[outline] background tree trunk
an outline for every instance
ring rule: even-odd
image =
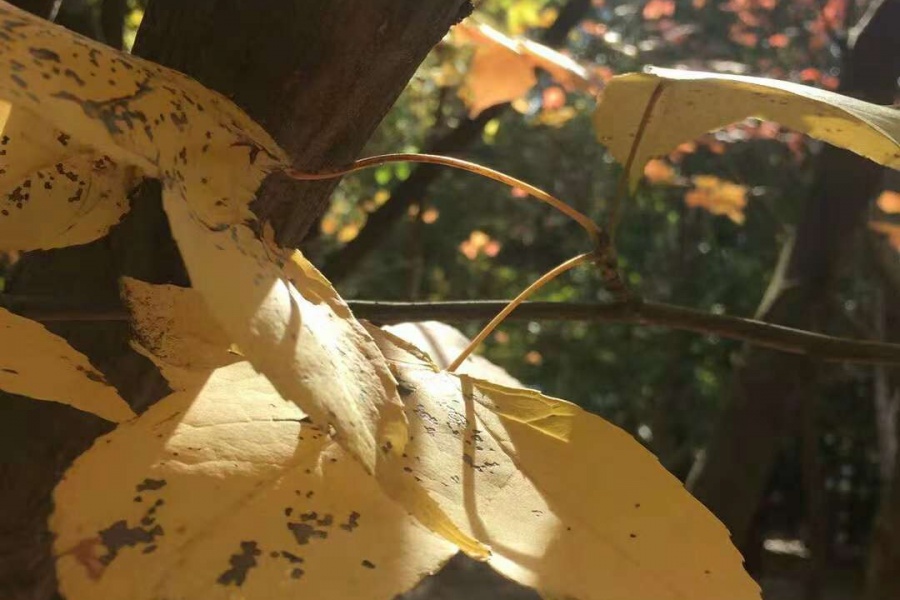
[[[472,8],[468,0],[389,0],[345,1],[285,0],[273,11],[242,0],[152,0],[133,51],[137,54],[187,73],[237,102],[286,148],[299,168],[313,170],[344,164],[355,157],[432,46]],[[46,521],[52,507],[50,493],[64,470],[96,437],[112,429],[110,423],[58,404],[0,394],[0,599],[50,599],[57,594]],[[8,292],[65,296],[102,306],[117,301],[119,276],[126,275],[157,283],[189,283],[161,209],[158,183],[148,181],[132,196],[132,213],[105,238],[84,246],[27,254],[8,282]],[[51,328],[91,359],[138,412],[167,393],[167,386],[150,362],[130,350],[128,325],[120,323],[57,323]],[[307,183],[267,180],[255,204],[260,217],[271,221],[285,244],[296,244],[324,209],[335,182]],[[46,12],[51,2],[28,2],[25,7]]]
[[[772,466],[787,435],[796,431],[801,401],[815,379],[816,365],[808,359],[750,348],[735,368],[732,398],[706,451],[705,463],[691,479],[692,492],[726,524],[739,548],[746,545],[749,530],[768,481]],[[849,152],[827,145],[820,154],[814,183],[792,248],[788,248],[783,267],[771,283],[759,311],[761,319],[806,330],[825,323],[831,284],[837,272],[841,255],[873,195],[880,189],[882,167]],[[900,36],[896,35],[900,17],[900,0],[878,2],[852,35],[843,68],[840,92],[881,104],[890,104],[895,100],[897,78],[900,74]]]

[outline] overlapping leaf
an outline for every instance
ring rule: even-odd
[[[476,45],[476,50],[460,93],[470,110],[470,116],[475,117],[487,108],[496,104],[512,101],[525,95],[537,82],[535,69],[540,68],[546,71],[567,90],[587,90],[590,86],[587,70],[570,58],[545,46],[526,39],[509,37],[486,25],[470,25],[460,24],[454,30],[458,39]]]
[[[87,147],[77,145],[69,136],[40,120],[27,110],[0,101],[0,218],[0,250],[22,250],[47,249],[90,242],[106,234],[111,226],[117,223],[128,209],[127,193],[135,184],[135,169],[117,164],[107,156],[96,153]]]
[[[272,380],[282,395],[295,401],[323,427],[332,425],[347,448],[370,472],[383,451],[399,451],[405,442],[405,422],[394,384],[372,341],[333,292],[328,300],[304,297],[309,292],[320,295],[321,284],[297,290],[282,270],[283,252],[260,241],[249,204],[265,175],[288,164],[285,154],[258,125],[225,98],[181,74],[105,47],[0,2],[0,96],[20,109],[48,120],[37,126],[61,131],[70,139],[108,157],[116,165],[132,165],[163,182],[164,204],[194,287],[201,291],[212,315],[253,364]]]
[[[54,493],[55,511],[51,519],[61,593],[70,600],[156,600],[160,598],[250,599],[293,598],[392,598],[436,570],[457,551],[455,547],[433,534],[386,497],[373,478],[320,428],[309,423],[297,406],[282,399],[268,381],[244,361],[204,374],[196,370],[194,383],[160,401],[138,419],[97,440],[93,447],[76,461]]]
[[[124,277],[120,284],[122,300],[130,312],[135,347],[150,355],[162,368],[169,367],[190,372],[203,372],[243,360],[238,353],[230,351],[231,343],[229,338],[210,314],[205,300],[196,290],[169,285],[155,285],[131,278]]]
[[[36,399],[59,402],[115,422],[121,422],[134,417],[133,411],[112,386],[108,384],[100,373],[96,371],[85,356],[74,349],[62,338],[52,333],[36,322],[16,315],[4,309],[0,309],[0,389],[12,393],[26,396]]]
[[[422,353],[390,335],[373,333],[398,379],[409,416],[411,437],[393,486],[394,491],[422,487],[465,532],[491,548],[490,564],[503,574],[550,597],[720,600],[759,600],[759,589],[743,569],[741,558],[723,526],[635,440],[621,430],[567,402],[519,388],[513,388],[439,371]]]
[[[816,88],[770,79],[655,68],[651,68],[646,72],[614,77],[608,84],[594,116],[594,125],[598,140],[607,146],[614,158],[626,165],[637,142],[630,173],[632,187],[636,186],[645,165],[649,159],[667,154],[683,142],[695,139],[705,133],[749,117],[756,117],[777,122],[837,146],[845,148],[892,168],[900,168],[900,109],[877,105]]]

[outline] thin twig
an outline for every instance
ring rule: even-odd
[[[613,322],[662,327],[737,340],[763,347],[817,358],[825,361],[870,364],[900,365],[900,345],[887,343],[834,337],[772,324],[757,320],[709,313],[672,305],[633,300],[629,302],[605,303],[577,303],[525,302],[508,316],[507,320],[528,321],[558,321]],[[356,316],[381,324],[435,320],[453,322],[464,322],[490,319],[510,303],[506,300],[489,301],[411,302],[353,301],[348,303]],[[43,322],[74,321],[127,321],[130,317],[123,307],[81,305],[63,300],[0,294],[0,306],[26,317]]]
[[[291,168],[285,169],[285,174],[294,179],[302,181],[315,181],[335,178],[362,170],[396,162],[410,162],[441,165],[470,172],[523,190],[540,201],[544,202],[573,219],[587,231],[594,243],[595,248],[605,251],[609,246],[607,237],[596,223],[579,211],[543,190],[516,178],[478,164],[455,158],[437,155],[406,153],[395,153],[361,159],[344,168],[327,172],[307,173]]]
[[[530,285],[504,307],[478,334],[448,367],[447,371],[454,372],[477,347],[518,307],[537,291],[545,285],[560,275],[580,265],[596,259],[597,255],[593,253],[586,253],[567,260],[546,273]]]
[[[630,189],[631,175],[636,157],[646,129],[651,119],[657,104],[665,88],[665,81],[660,81],[654,89],[648,101],[637,129],[621,176],[618,185],[615,198],[609,214],[609,223],[608,227],[611,238],[614,242],[621,216],[622,208],[626,199],[629,195]]]

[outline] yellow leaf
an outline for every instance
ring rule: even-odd
[[[439,369],[446,369],[459,354],[468,346],[470,341],[457,329],[439,321],[417,322],[401,323],[384,327],[384,331],[400,338],[425,352]],[[456,371],[461,374],[467,374],[480,378],[512,386],[522,386],[522,384],[505,370],[481,356],[472,353],[460,366]],[[495,337],[506,335],[503,331],[495,333]]]
[[[649,158],[664,156],[686,141],[694,140],[703,134],[749,117],[755,117],[776,122],[832,144],[848,149],[889,167],[900,168],[900,111],[892,107],[876,105],[823,90],[778,80],[656,68],[652,67],[645,73],[636,73],[615,77],[609,82],[594,115],[594,125],[598,140],[607,147],[615,159],[624,165],[628,162],[636,136],[640,137],[630,174],[632,190],[637,184]],[[655,105],[642,129],[646,108],[655,94]]]
[[[322,427],[333,426],[340,441],[372,473],[379,453],[400,452],[405,442],[405,423],[394,383],[374,344],[328,283],[312,285],[308,276],[298,291],[281,267],[293,264],[281,249],[262,243],[249,204],[266,174],[289,165],[285,154],[264,130],[228,100],[180,73],[116,51],[0,2],[0,26],[8,34],[0,39],[0,97],[39,115],[74,139],[162,181],[164,206],[194,287],[202,294],[212,316],[253,365],[266,375],[286,398],[296,402]]]
[[[119,164],[87,147],[77,145],[68,135],[54,128],[28,111],[0,101],[0,250],[23,250],[47,249],[86,243],[105,235],[111,226],[117,223],[129,208],[127,193],[137,182],[135,169]]]
[[[294,401],[320,425],[334,425],[338,438],[369,472],[373,472],[378,456],[388,450],[400,453],[405,443],[405,421],[395,384],[374,343],[330,284],[298,253],[292,256],[277,254],[277,249],[264,246],[245,225],[232,225],[220,231],[213,230],[198,222],[183,201],[166,196],[164,205],[195,288],[202,293],[212,313],[244,355],[269,378],[284,397]],[[272,261],[273,256],[281,263],[281,268]]]
[[[308,598],[343,600],[347,598],[393,598],[439,568],[457,549],[427,530],[384,494],[374,480],[320,428],[307,422],[298,407],[282,399],[269,382],[245,361],[216,370],[196,387],[175,393],[159,402],[137,419],[98,439],[94,446],[75,461],[54,492],[54,512],[50,519],[60,591],[70,600],[155,600],[161,598],[245,599]]]
[[[590,599],[679,600],[759,600],[759,588],[743,569],[741,557],[731,543],[726,529],[670,475],[646,449],[625,432],[572,404],[525,389],[506,387],[465,376],[438,371],[428,359],[391,336],[373,333],[399,381],[407,407],[411,437],[404,457],[396,460],[406,475],[408,488],[418,484],[465,533],[492,548],[488,563],[501,573],[550,597]],[[392,496],[403,502],[404,496],[395,486]]]
[[[685,201],[688,206],[703,208],[716,215],[724,215],[737,224],[743,224],[745,220],[744,209],[747,203],[746,195],[748,190],[745,186],[726,181],[711,175],[701,175],[691,178],[695,188],[688,191],[685,196]]]
[[[120,283],[120,294],[124,303],[129,310],[134,341],[159,364],[189,371],[209,371],[242,360],[242,356],[230,351],[231,341],[211,315],[208,307],[201,294],[193,289],[167,285],[156,285],[123,276]]]
[[[460,93],[470,110],[470,116],[475,117],[488,107],[505,102],[511,102],[525,95],[537,82],[535,68],[545,69],[566,90],[585,90],[591,87],[586,69],[570,58],[554,50],[529,40],[509,37],[486,25],[470,25],[460,24],[453,29],[457,38],[476,45],[476,50]]]
[[[112,49],[0,2],[0,23],[8,35],[0,39],[0,49],[5,59],[0,65],[0,97],[46,120],[49,124],[70,136],[76,143],[88,145],[118,163],[135,165],[148,175],[160,178],[167,189],[187,198],[196,214],[211,227],[253,218],[247,205],[265,174],[288,161],[268,134],[230,101],[180,73]]]
[[[36,322],[16,315],[4,309],[0,309],[0,389],[10,393],[61,403],[114,422],[123,422],[135,416],[130,407],[93,367],[85,356],[74,349],[62,338],[52,333]]]
[[[889,190],[885,190],[880,195],[877,201],[877,205],[883,212],[891,214],[900,213],[900,193]]]

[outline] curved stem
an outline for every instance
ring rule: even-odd
[[[445,156],[409,153],[396,153],[369,157],[354,162],[346,168],[320,173],[305,173],[293,168],[284,168],[284,173],[295,180],[313,181],[330,179],[369,168],[395,162],[414,162],[441,165],[474,173],[505,184],[511,187],[517,187],[527,192],[532,196],[550,205],[579,223],[589,234],[596,248],[605,249],[608,245],[608,239],[600,227],[584,214],[539,188],[500,172],[471,162]]]
[[[558,276],[582,264],[596,259],[598,255],[594,252],[579,255],[562,263],[543,275],[524,290],[485,326],[481,331],[449,366],[447,370],[453,373],[462,363],[494,330],[513,310],[539,289]]]
[[[608,227],[611,239],[614,241],[621,216],[622,208],[628,195],[636,156],[645,132],[659,100],[665,88],[665,81],[660,81],[654,89],[648,101],[634,137],[618,186],[616,194],[610,213]]]

